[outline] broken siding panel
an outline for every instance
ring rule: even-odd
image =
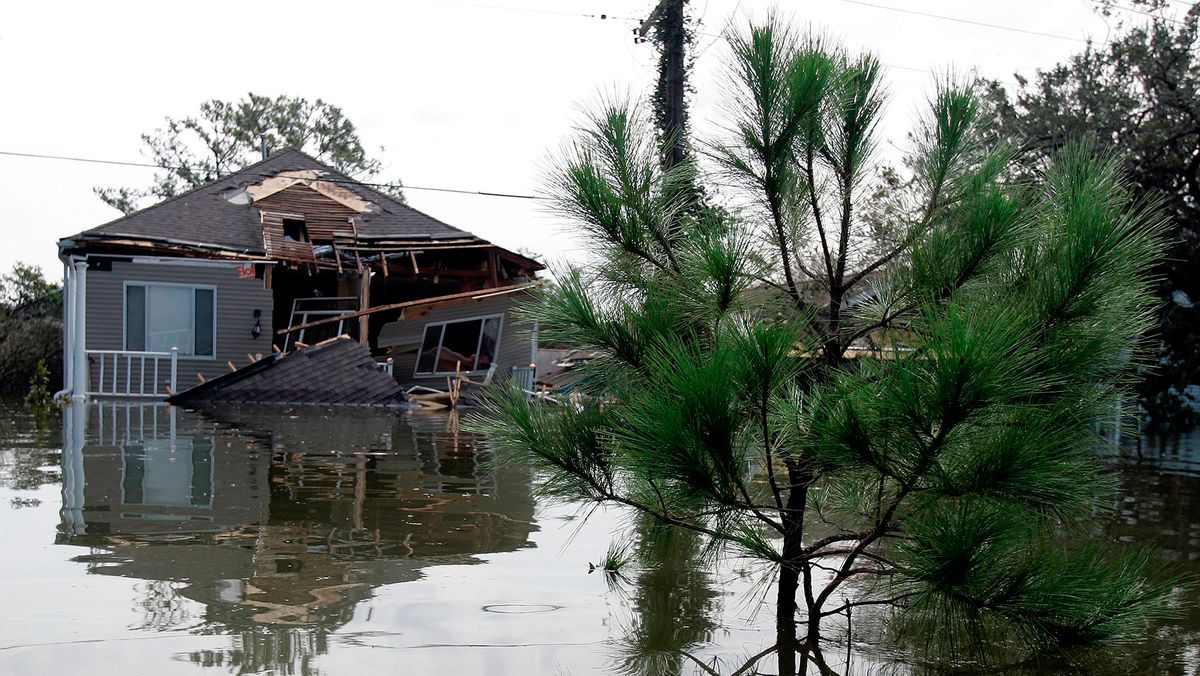
[[[468,319],[486,316],[503,315],[502,331],[495,360],[497,377],[508,377],[513,367],[529,367],[533,350],[531,325],[515,318],[511,311],[515,304],[526,298],[522,293],[456,305],[430,308],[422,313],[406,312],[406,318],[383,326],[378,341],[378,347],[392,349],[393,373],[404,388],[420,385],[445,389],[446,375],[414,375],[418,352],[426,324]],[[477,380],[484,375],[485,370],[472,373],[472,378]]]
[[[303,185],[295,185],[254,202],[255,206],[264,212],[272,212],[301,215],[305,220],[310,241],[318,242],[328,242],[333,240],[336,236],[355,236],[355,228],[352,218],[359,213],[338,202]]]
[[[264,288],[262,279],[238,277],[239,264],[213,266],[181,265],[161,263],[113,262],[111,271],[91,270],[87,271],[86,310],[86,348],[90,350],[124,350],[124,282],[164,283],[209,286],[216,288],[215,312],[216,340],[214,357],[180,357],[178,361],[178,384],[181,390],[198,383],[198,372],[212,378],[228,371],[227,361],[239,366],[247,363],[246,354],[271,353],[271,321],[273,305],[271,291]],[[169,382],[169,364],[164,360],[159,369],[158,380],[160,393]],[[131,392],[139,391],[139,363],[135,362],[131,370]],[[92,390],[98,389],[99,363],[94,358],[90,367]],[[123,362],[117,372],[117,389],[124,392],[127,372]],[[260,310],[261,333],[258,338],[251,337],[255,310]],[[105,390],[112,388],[111,360],[105,367]],[[146,391],[151,391],[153,380],[152,364],[148,363],[146,371]]]
[[[268,256],[282,260],[315,263],[315,257],[312,244],[308,242],[298,241],[285,238],[283,223],[284,218],[293,215],[289,213],[269,212],[263,211],[261,215],[263,230],[263,238]]]

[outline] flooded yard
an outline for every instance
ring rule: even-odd
[[[455,416],[339,408],[228,408],[196,412],[156,405],[92,404],[37,418],[11,405],[0,420],[0,674],[220,673],[704,674],[693,658],[728,674],[774,642],[773,607],[759,603],[770,587],[761,570],[734,559],[708,567],[695,543],[683,538],[654,560],[636,558],[617,578],[589,568],[603,559],[612,540],[627,540],[637,524],[620,511],[545,504],[534,497],[528,469],[496,462],[483,443],[461,430]],[[1146,441],[1112,461],[1120,487],[1115,507],[1095,536],[1151,550],[1165,565],[1200,574],[1200,435]],[[1016,668],[1013,673],[1053,670],[1101,673],[1194,673],[1200,666],[1200,612],[1193,606],[1176,622],[1154,628],[1145,642],[1110,653],[1068,655]],[[830,650],[829,667],[840,673],[905,673],[923,670],[866,641],[867,626],[859,643]],[[769,656],[757,668],[771,673]]]

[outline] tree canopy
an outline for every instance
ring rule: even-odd
[[[369,181],[383,170],[382,162],[364,149],[356,128],[339,107],[323,101],[281,95],[273,98],[250,93],[236,101],[210,100],[201,104],[198,113],[180,118],[166,117],[164,126],[141,136],[143,151],[161,169],[147,187],[96,187],[95,192],[104,202],[126,213],[137,210],[145,198],[165,199],[215,180],[261,159],[262,148],[277,150],[287,147],[298,148],[357,180]],[[402,201],[404,196],[398,181],[381,188]]]
[[[1178,19],[1167,16],[1168,5],[1156,0],[1137,0],[1136,5],[1155,14],[1151,21],[1124,28],[1120,34],[1102,45],[1091,45],[1062,64],[1038,72],[1033,81],[1024,81],[1011,99],[997,83],[991,83],[990,100],[999,113],[999,130],[1021,147],[1018,166],[1025,177],[1034,178],[1055,152],[1072,139],[1090,137],[1097,152],[1117,158],[1135,194],[1160,198],[1171,223],[1171,249],[1155,272],[1160,277],[1157,325],[1154,333],[1155,367],[1146,371],[1138,388],[1153,422],[1187,424],[1200,420],[1200,310],[1200,279],[1193,273],[1200,260],[1200,62],[1197,58],[1200,3]]]
[[[613,100],[592,112],[547,179],[557,210],[578,225],[598,259],[587,267],[568,267],[524,311],[546,339],[603,355],[585,365],[578,402],[556,407],[513,389],[496,388],[475,425],[499,451],[533,463],[545,497],[618,504],[721,549],[777,567],[778,673],[803,673],[820,657],[827,624],[854,610],[882,613],[898,639],[922,650],[936,644],[956,657],[985,655],[989,628],[1025,650],[1135,639],[1149,618],[1169,611],[1172,586],[1147,581],[1147,555],[1065,543],[1085,533],[1104,501],[1105,474],[1095,455],[1098,422],[1113,416],[1137,354],[1138,337],[1153,322],[1151,270],[1162,250],[1165,225],[1156,200],[1137,196],[1113,158],[1084,143],[1059,149],[1036,183],[1012,180],[1012,148],[997,144],[979,92],[972,85],[941,80],[912,138],[913,208],[887,212],[865,210],[878,142],[875,130],[884,101],[879,60],[798,32],[776,18],[729,34],[728,130],[703,148],[716,170],[702,179],[707,187],[738,195],[745,206],[731,218],[695,209],[679,186],[699,174],[694,162],[663,166],[651,115],[631,101]],[[893,238],[881,244],[875,234],[883,217]]]
[[[39,267],[16,261],[10,271],[0,276],[0,395],[24,394],[28,390],[32,379],[40,370],[49,383],[62,382],[62,286],[47,280]]]

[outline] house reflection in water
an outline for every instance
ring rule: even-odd
[[[311,407],[225,409],[196,413],[162,405],[110,404],[73,405],[64,412],[63,507],[58,542],[89,548],[73,560],[88,564],[90,573],[144,579],[145,628],[166,629],[202,625],[198,631],[235,634],[235,646],[228,652],[191,655],[198,663],[254,669],[302,670],[310,657],[323,651],[327,633],[350,620],[356,603],[369,598],[374,587],[418,579],[427,566],[478,562],[476,555],[529,548],[535,507],[525,469],[492,465],[486,451],[475,447],[472,436],[457,430],[457,418],[344,408],[328,411]],[[190,616],[185,598],[203,605],[203,618]]]

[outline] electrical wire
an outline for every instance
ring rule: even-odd
[[[362,185],[374,188],[428,191],[494,197],[534,200],[544,199],[535,195],[439,187],[406,185],[401,183],[384,183],[332,178],[321,178],[320,180],[331,183],[353,185]],[[158,164],[58,155],[42,154],[0,150],[0,155],[15,157],[41,159],[122,166],[139,167],[173,171],[191,168],[185,167],[164,167]],[[272,176],[262,172],[261,176]]]
[[[1088,40],[1057,34],[1040,32],[1021,28],[937,14],[930,13],[857,0],[841,0],[842,2],[866,7],[959,23],[1037,36],[1082,43],[1086,43]]]
[[[438,4],[474,8],[478,8],[502,11],[507,11],[588,18],[604,20],[641,22],[641,19],[611,15],[606,13],[584,13],[536,8],[520,7],[469,2],[463,2],[456,0],[440,0]]]
[[[861,0],[841,0],[842,2],[870,8],[1036,36],[1082,43],[1087,43],[1084,39],[967,19],[878,4]],[[333,179],[322,179],[334,183],[358,184],[376,188],[427,191],[517,199],[538,200],[544,198],[534,195],[438,187]],[[536,8],[506,6],[450,0],[442,0],[442,4],[466,7],[618,21],[639,21],[638,19],[605,14],[569,12]],[[179,169],[148,163],[9,151],[0,151],[0,155],[18,157],[171,170]],[[1177,23],[1183,22],[1166,17],[1161,17],[1139,10],[1114,4],[1113,8]],[[699,50],[694,58],[698,58],[719,39],[720,35],[696,31],[701,35],[713,37],[713,41]],[[934,73],[930,70],[893,64],[883,64],[889,67],[906,71]],[[1170,0],[1189,7],[1192,3],[1181,0]]]

